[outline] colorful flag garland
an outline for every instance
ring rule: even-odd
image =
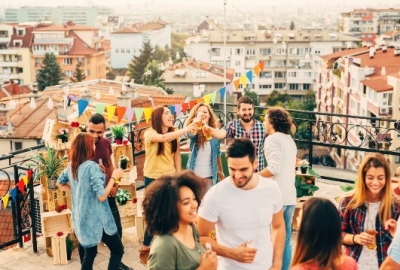
[[[31,178],[32,174],[32,169],[29,169],[26,174],[26,175],[21,178],[18,182],[17,185],[1,198],[0,209],[6,209],[11,195],[11,200],[14,200],[17,195],[17,190],[19,190],[22,194],[23,195],[24,194],[28,183]]]

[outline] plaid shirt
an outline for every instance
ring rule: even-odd
[[[346,197],[341,200],[339,205],[339,209],[340,213],[342,228],[342,240],[345,234],[359,234],[364,231],[364,225],[366,216],[367,208],[365,204],[355,209],[351,209],[346,212],[346,208],[350,201],[352,197]],[[377,247],[377,252],[379,267],[387,256],[387,252],[388,248],[392,241],[392,236],[388,231],[384,230],[384,224],[381,223],[377,215],[375,227],[378,234],[376,235]],[[347,255],[354,258],[357,262],[360,256],[363,246],[358,244],[354,245],[347,245],[343,244],[345,253]],[[397,220],[400,214],[400,205],[399,201],[395,199],[394,203],[392,207],[392,218]]]
[[[258,161],[258,166],[255,172],[258,172],[264,169],[264,150],[263,152],[264,145],[264,141],[266,137],[266,131],[262,123],[254,118],[254,124],[252,128],[248,134],[244,128],[239,120],[230,121],[225,128],[227,132],[227,138],[233,138],[231,139],[240,138],[244,138],[242,137],[248,138],[252,141],[255,146],[256,150],[256,154]]]

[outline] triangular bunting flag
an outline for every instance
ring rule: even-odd
[[[258,65],[260,64],[256,65],[253,69],[254,72],[257,77],[259,77],[260,69],[260,65]]]
[[[211,93],[211,103],[214,105],[216,97],[217,91],[215,91]]]
[[[28,176],[25,176],[22,178],[25,185],[25,187],[27,187],[29,179]]]
[[[208,94],[204,96],[204,101],[206,104],[210,104],[211,94]]]
[[[150,119],[152,111],[152,109],[150,106],[149,108],[145,108],[144,111],[144,112],[146,123],[148,123]]]
[[[27,171],[27,175],[30,180],[33,170],[32,172],[32,169],[30,169]]]
[[[252,70],[248,70],[250,71],[246,72],[246,76],[247,78],[250,82],[251,84],[253,80],[253,71]]]
[[[198,98],[196,99],[196,103],[203,103],[204,101],[203,97]]]
[[[171,112],[172,116],[173,115],[175,114],[175,107],[176,106],[172,105],[170,106],[169,107],[169,108]]]
[[[17,190],[15,186],[14,188],[10,190],[9,195],[10,195],[12,200],[14,200],[14,198],[15,198],[17,194]]]
[[[23,179],[20,179],[17,185],[19,190],[20,190],[21,194],[24,195],[25,191],[24,183]]]
[[[182,105],[181,104],[177,104],[176,103],[175,108],[176,117],[179,117],[182,112]]]
[[[105,108],[105,104],[97,103],[96,106],[96,113],[99,114],[103,114]]]
[[[186,112],[188,108],[188,103],[183,103],[182,106],[182,112],[185,113],[186,113]]]
[[[8,204],[9,198],[9,193],[7,193],[7,194],[3,196],[2,200],[3,204],[3,209],[7,209],[6,208]]]
[[[242,75],[240,78],[240,82],[242,83],[242,86],[245,90],[247,83],[246,75]]]
[[[189,102],[190,109],[192,109],[196,104],[196,100],[193,100]]]
[[[128,108],[121,106],[123,107],[117,107],[117,118],[118,118],[117,122],[119,123],[123,117],[127,109]]]
[[[134,113],[134,109],[130,107],[126,109],[126,113],[125,113],[128,123],[131,123]]]
[[[233,83],[231,83],[226,86],[226,87],[228,91],[230,94],[231,95],[232,95],[234,86],[233,87]]]
[[[83,99],[79,99],[78,102],[78,117],[80,117],[83,113],[87,107],[89,103],[88,101]]]
[[[113,116],[114,116],[116,108],[116,106],[114,105],[109,105],[105,107],[107,108],[106,109],[108,117],[108,121],[111,121]]]
[[[144,109],[142,108],[135,108],[134,110],[136,118],[137,123],[141,123],[139,122],[141,121]]]
[[[236,92],[239,88],[240,80],[238,79],[233,82],[235,87]]]
[[[220,97],[220,101],[223,102],[225,97],[226,88],[224,87],[220,89],[219,88]]]
[[[264,61],[260,61],[259,66],[260,70],[263,71],[264,71]]]

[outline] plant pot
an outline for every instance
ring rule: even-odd
[[[306,167],[300,167],[301,173],[303,174],[307,174],[307,172],[308,168]]]
[[[123,138],[118,138],[120,137],[116,138],[115,138],[114,142],[118,145],[121,145],[123,141]]]
[[[120,162],[120,166],[122,170],[126,170],[128,165],[128,164],[127,160],[121,160]]]
[[[61,141],[62,139],[62,143],[64,143],[68,142],[68,137],[62,137]]]
[[[71,260],[72,250],[68,250],[67,248],[67,260]]]
[[[57,184],[57,179],[50,179],[47,181],[48,189],[52,190],[56,190],[57,189],[56,182]]]

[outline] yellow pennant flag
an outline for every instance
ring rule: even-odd
[[[258,65],[256,65],[253,69],[254,72],[257,77],[259,77],[260,67],[259,63]]]
[[[247,80],[246,75],[242,75],[240,78],[240,82],[242,83],[242,87],[245,88],[246,88],[247,82]]]
[[[23,175],[23,181],[26,188],[28,184],[28,177],[26,174],[24,177]]]
[[[204,101],[206,104],[210,104],[211,96],[211,94],[208,94],[203,97]]]
[[[113,116],[114,116],[116,108],[117,107],[113,105],[109,105],[105,107],[107,108],[106,109],[108,117],[108,121],[111,121]]]
[[[5,194],[7,195],[4,195],[2,199],[3,203],[3,209],[7,209],[6,208],[8,204],[9,198],[9,193]]]
[[[234,81],[235,90],[237,91],[239,89],[239,85],[240,83],[239,79],[238,79]]]
[[[144,108],[144,112],[146,123],[148,123],[150,119],[152,111],[152,108],[150,107],[148,108]]]

